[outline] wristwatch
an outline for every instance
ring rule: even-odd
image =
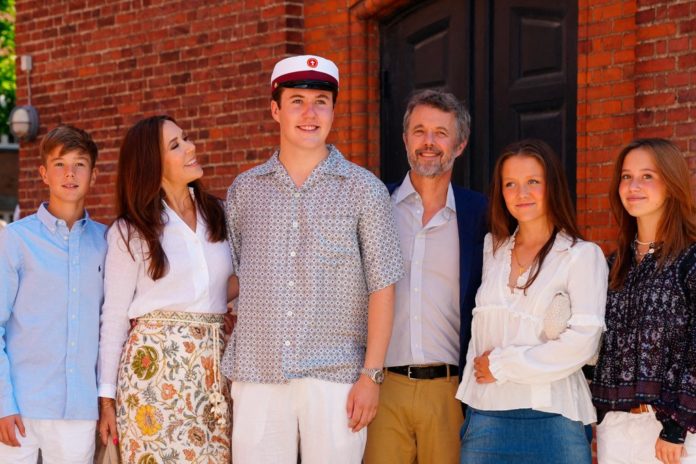
[[[367,368],[363,367],[360,372],[362,374],[366,376],[376,384],[381,385],[384,380],[384,374],[382,368]]]

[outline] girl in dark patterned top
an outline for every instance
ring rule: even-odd
[[[606,329],[592,385],[593,399],[600,421],[597,431],[599,463],[696,463],[696,309],[696,207],[690,190],[688,165],[677,147],[665,139],[638,139],[623,149],[616,160],[609,199],[615,217],[620,227],[617,250],[610,260],[609,288],[606,311]]]

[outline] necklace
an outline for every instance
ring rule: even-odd
[[[647,242],[643,242],[639,241],[636,234],[635,239],[634,237],[634,242],[638,244],[643,246],[647,246],[654,247],[654,241]]]
[[[654,248],[650,248],[644,252],[640,252],[636,247],[635,251],[635,255],[638,257],[642,257],[648,254],[650,254],[654,253]]]
[[[516,251],[513,247],[512,254],[516,263],[518,267],[518,275],[522,275],[527,266],[523,266],[520,262]]]
[[[650,254],[654,254],[656,246],[654,241],[648,242],[643,242],[639,241],[636,233],[636,237],[634,239],[634,251],[636,258],[640,261],[643,256]],[[648,246],[648,250],[641,252],[638,247],[640,246]]]

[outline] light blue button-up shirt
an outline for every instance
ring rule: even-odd
[[[35,419],[69,419],[90,420],[98,418],[96,372],[100,310],[103,300],[103,274],[106,249],[105,226],[89,219],[87,214],[69,229],[66,224],[49,213],[44,203],[35,214],[13,223],[0,232],[0,417],[16,414]]]

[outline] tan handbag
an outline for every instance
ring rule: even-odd
[[[103,443],[101,439],[97,434],[95,456],[94,464],[120,464],[120,460],[118,447],[113,442],[113,438],[109,436],[106,447]]]

